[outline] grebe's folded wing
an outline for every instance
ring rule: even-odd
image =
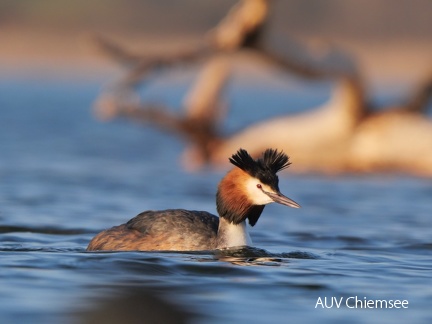
[[[133,229],[145,234],[165,233],[168,231],[177,231],[175,232],[183,231],[186,233],[190,231],[207,231],[214,232],[216,236],[219,222],[219,218],[216,216],[204,211],[198,211],[179,209],[171,209],[167,210],[156,211],[150,210],[141,213],[127,222],[126,225],[129,229]]]

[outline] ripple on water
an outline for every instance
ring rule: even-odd
[[[143,305],[152,304],[145,296],[163,299],[176,306],[200,314],[199,323],[249,322],[254,323],[318,322],[325,323],[404,322],[430,323],[432,248],[430,236],[431,220],[430,216],[432,184],[429,179],[379,175],[331,177],[281,175],[280,189],[300,202],[303,208],[292,213],[281,206],[269,206],[251,235],[256,245],[279,253],[253,248],[230,251],[189,253],[155,252],[86,253],[85,248],[93,235],[100,230],[126,221],[144,209],[197,208],[214,212],[214,194],[222,172],[185,173],[176,164],[183,147],[164,135],[122,123],[99,124],[88,112],[98,86],[85,84],[13,81],[9,79],[1,84],[2,93],[0,138],[4,139],[0,164],[0,313],[4,323],[61,323],[68,319],[69,312],[83,313],[106,296],[110,301],[102,312],[108,314],[122,304],[133,307],[119,309],[122,320],[132,313],[139,318],[146,318]],[[383,310],[315,309],[316,299],[320,297],[356,296],[372,298],[409,299],[410,310]],[[268,99],[279,97],[272,94]]]

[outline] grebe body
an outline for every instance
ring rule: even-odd
[[[301,207],[295,202],[279,192],[277,172],[288,167],[290,163],[287,155],[272,149],[267,149],[259,159],[254,160],[245,150],[241,149],[230,158],[230,162],[237,167],[227,173],[219,184],[216,196],[216,203],[219,217],[204,211],[177,209],[158,211],[146,211],[133,218],[126,223],[101,232],[92,239],[87,249],[88,251],[107,250],[125,251],[130,250],[146,251],[157,250],[191,251],[220,249],[240,246],[251,245],[252,242],[248,233],[246,221],[252,226],[256,224],[266,204],[274,202],[296,208]]]

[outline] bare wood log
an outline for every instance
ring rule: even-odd
[[[190,90],[183,101],[183,105],[185,108],[185,113],[189,119],[198,121],[204,121],[205,123],[216,124],[223,118],[225,105],[222,98],[222,94],[230,75],[230,59],[225,55],[221,54],[219,55],[215,55],[208,60],[205,64]]]
[[[326,103],[310,112],[273,118],[255,123],[219,142],[215,148],[210,161],[216,165],[226,163],[226,155],[237,147],[242,147],[252,154],[258,155],[263,149],[271,146],[289,152],[295,162],[292,170],[303,171],[313,170],[323,172],[335,172],[345,167],[347,159],[348,143],[358,124],[358,120],[352,112],[360,110],[356,84],[350,78],[341,80],[335,88],[331,99]]]
[[[118,63],[127,68],[126,75],[116,82],[116,87],[133,87],[140,83],[147,74],[153,70],[164,67],[169,67],[180,63],[184,64],[185,63],[194,62],[207,55],[211,52],[205,43],[198,44],[189,48],[178,49],[177,51],[167,52],[161,52],[145,55],[132,53],[124,47],[105,37],[99,36],[93,38],[93,42],[101,52],[105,54]]]
[[[211,30],[202,45],[187,51],[151,56],[138,56],[133,54],[109,40],[100,38],[96,39],[98,46],[110,56],[132,68],[120,82],[114,87],[116,91],[99,99],[95,107],[96,115],[103,119],[113,118],[117,116],[132,118],[137,118],[142,121],[152,122],[164,129],[171,128],[171,131],[183,134],[190,139],[207,161],[209,154],[209,148],[218,139],[217,130],[217,121],[221,121],[223,114],[223,102],[220,97],[229,74],[227,58],[222,55],[214,55],[205,66],[195,85],[184,101],[185,113],[183,117],[176,117],[166,112],[161,106],[159,114],[145,106],[139,107],[135,104],[130,105],[124,104],[114,98],[117,92],[122,97],[126,97],[124,93],[129,95],[130,89],[138,83],[149,70],[162,66],[166,67],[180,62],[193,61],[212,52],[230,50],[239,47],[246,35],[261,25],[267,13],[267,0],[244,0],[234,7],[227,16],[215,29]],[[138,108],[144,110],[139,113]]]
[[[241,0],[231,9],[227,15],[216,27],[209,31],[201,44],[188,50],[166,53],[159,53],[152,55],[136,55],[108,40],[100,37],[95,39],[99,47],[110,56],[130,68],[124,77],[116,83],[114,87],[121,95],[125,92],[130,92],[134,86],[141,82],[147,73],[153,69],[160,67],[167,67],[175,64],[194,61],[205,56],[209,57],[212,53],[223,51],[240,51],[250,35],[258,32],[266,21],[269,9],[269,0]],[[213,120],[214,124],[223,115],[216,113],[215,107],[221,107],[219,101],[220,91],[211,90],[214,95],[210,98],[204,93],[198,94],[205,89],[211,89],[215,86],[223,89],[223,84],[228,78],[216,75],[217,67],[211,73],[205,74],[200,79],[201,88],[195,87],[194,93],[189,95],[188,98],[198,98],[202,97],[201,101],[206,103],[197,107],[198,99],[185,101],[185,114],[193,118],[204,118],[203,122],[207,124]],[[338,73],[321,66],[312,66],[311,62],[299,63],[298,58],[282,57],[258,47],[257,53],[268,61],[290,71],[309,77],[315,78],[332,77],[348,74],[340,71]],[[350,78],[354,79],[357,75],[350,70]],[[358,94],[363,90],[358,80]],[[112,105],[105,105],[113,111]],[[355,115],[361,116],[362,112]]]
[[[213,147],[220,139],[217,121],[222,119],[224,103],[220,98],[229,74],[229,59],[224,55],[216,55],[206,63],[199,76],[184,101],[185,111],[184,115],[171,113],[163,106],[141,104],[133,91],[129,91],[128,88],[118,88],[112,93],[108,93],[100,97],[94,108],[95,115],[102,120],[107,120],[120,117],[134,120],[151,125],[183,137],[193,146],[193,150],[202,156],[204,162],[209,159]]]
[[[202,137],[206,137],[208,133],[212,133],[212,130],[208,130],[208,125],[197,123],[194,119],[185,118],[167,110],[166,106],[160,105],[148,105],[144,106],[141,104],[136,105],[130,104],[123,106],[120,104],[114,104],[107,97],[106,105],[110,107],[106,107],[100,108],[94,112],[101,115],[99,117],[108,119],[114,116],[117,118],[127,118],[146,125],[154,126],[165,131],[170,132],[176,135],[180,135],[188,139],[193,142],[199,142],[203,141],[207,143],[209,139],[202,139]],[[212,138],[216,136],[213,134]]]
[[[268,0],[242,0],[231,9],[227,15],[214,29],[209,32],[207,36],[214,48],[221,50],[231,51],[242,47],[248,35],[253,34],[257,29],[261,28],[267,17],[269,7]]]
[[[150,56],[136,56],[110,42],[101,43],[106,52],[131,68],[112,94],[99,101],[99,114],[104,118],[123,117],[135,119],[184,136],[191,144],[189,152],[195,162],[220,164],[229,155],[240,147],[246,147],[250,152],[261,151],[267,147],[276,147],[289,152],[297,163],[295,169],[306,171],[341,172],[349,170],[371,171],[389,168],[406,172],[426,174],[432,176],[432,123],[418,113],[423,111],[432,90],[430,78],[416,93],[413,100],[404,108],[381,113],[371,111],[365,101],[365,93],[356,66],[336,68],[327,62],[313,62],[279,54],[262,46],[256,46],[251,49],[272,64],[291,72],[312,78],[336,78],[341,80],[333,98],[326,106],[310,113],[263,121],[227,138],[221,135],[218,124],[221,118],[219,114],[223,106],[222,93],[229,77],[229,65],[222,63],[221,53],[231,54],[244,50],[245,44],[259,32],[267,18],[269,2],[263,0],[242,0],[230,12],[207,36],[200,45],[186,51]],[[193,62],[203,58],[209,59],[184,102],[184,115],[169,112],[162,106],[149,106],[135,100],[133,89],[152,69],[187,62]]]

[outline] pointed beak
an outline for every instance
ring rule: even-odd
[[[297,203],[291,199],[283,195],[282,193],[278,192],[275,193],[264,191],[274,202],[291,207],[296,208],[300,208],[301,206]]]

